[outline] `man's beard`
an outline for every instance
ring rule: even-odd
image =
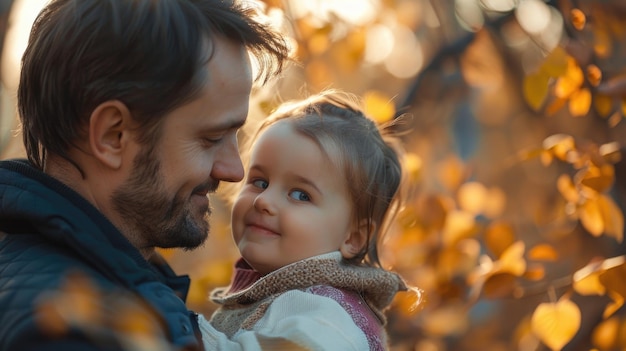
[[[124,229],[132,231],[126,234],[135,237],[146,246],[165,248],[181,248],[189,250],[199,247],[207,239],[209,231],[209,218],[211,211],[210,207],[195,209],[191,208],[190,197],[186,197],[182,194],[170,196],[166,192],[161,172],[160,161],[149,151],[142,152],[135,158],[131,177],[113,193],[112,200],[113,206],[124,222]],[[208,188],[215,191],[216,185],[210,184],[203,184],[197,188]]]

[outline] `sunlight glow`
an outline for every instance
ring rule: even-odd
[[[32,24],[38,13],[48,1],[46,0],[14,0],[9,18],[9,24],[5,38],[5,42],[1,60],[2,60],[1,72],[3,84],[10,90],[17,89],[19,78],[19,74],[21,63],[21,58],[26,47]]]
[[[353,25],[363,25],[372,21],[381,9],[381,5],[380,0],[343,0],[339,1],[319,0],[309,0],[305,1],[297,0],[289,0],[289,6],[296,18],[301,18],[307,16],[316,17],[323,21],[332,21],[333,17],[335,16]]]
[[[422,67],[424,62],[424,58],[421,46],[414,33],[408,28],[404,26],[400,26],[393,30],[395,39],[392,50],[389,56],[385,61],[385,66],[389,73],[399,78],[408,78],[417,74]]]
[[[479,29],[483,26],[485,19],[482,10],[478,4],[476,0],[455,0],[455,14],[459,23],[466,29],[470,31],[475,31]]]
[[[380,63],[386,59],[392,51],[394,39],[393,33],[387,26],[381,25],[374,25],[367,29],[366,40],[366,46],[364,58],[365,61],[375,64]]]
[[[551,19],[551,14],[550,7],[540,0],[524,0],[519,5],[516,11],[516,17],[521,27],[530,34],[538,34],[547,30]]]

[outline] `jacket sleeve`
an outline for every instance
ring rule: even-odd
[[[299,291],[289,291],[276,298],[267,310],[263,318],[259,320],[252,330],[240,330],[230,339],[215,329],[203,316],[199,316],[199,325],[202,335],[205,350],[235,351],[240,350],[351,350],[360,351],[369,349],[368,341],[364,333],[354,322],[348,313],[334,300],[330,298]]]

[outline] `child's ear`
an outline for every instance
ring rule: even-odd
[[[368,219],[363,219],[347,236],[346,240],[341,244],[340,251],[345,259],[349,259],[353,258],[365,250],[368,245],[368,239],[370,235],[367,235],[374,231],[376,224],[367,220]]]

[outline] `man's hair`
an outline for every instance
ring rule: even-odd
[[[351,261],[380,267],[378,247],[391,221],[399,211],[403,198],[400,186],[405,178],[401,160],[404,153],[400,138],[400,120],[393,120],[385,124],[379,125],[364,113],[360,101],[356,95],[338,90],[329,89],[299,101],[284,102],[262,122],[255,135],[247,142],[251,145],[265,129],[279,122],[290,124],[296,132],[316,143],[338,172],[337,176],[343,176],[355,209],[353,221],[357,226],[365,220],[368,225],[367,246]],[[244,161],[249,163],[249,154],[244,153]],[[247,147],[248,153],[252,147]]]
[[[255,17],[256,11],[233,0],[53,0],[40,13],[34,23],[22,61],[22,68],[18,90],[18,108],[22,126],[23,138],[28,158],[36,167],[43,168],[47,155],[56,154],[72,162],[68,155],[69,148],[85,135],[90,115],[99,104],[111,100],[119,100],[128,107],[139,127],[139,143],[154,142],[157,137],[161,120],[164,115],[198,96],[199,90],[211,72],[206,72],[205,66],[211,57],[213,36],[218,35],[244,46],[256,60],[259,69],[256,81],[266,82],[268,78],[280,73],[289,54],[286,42],[281,35]]]

